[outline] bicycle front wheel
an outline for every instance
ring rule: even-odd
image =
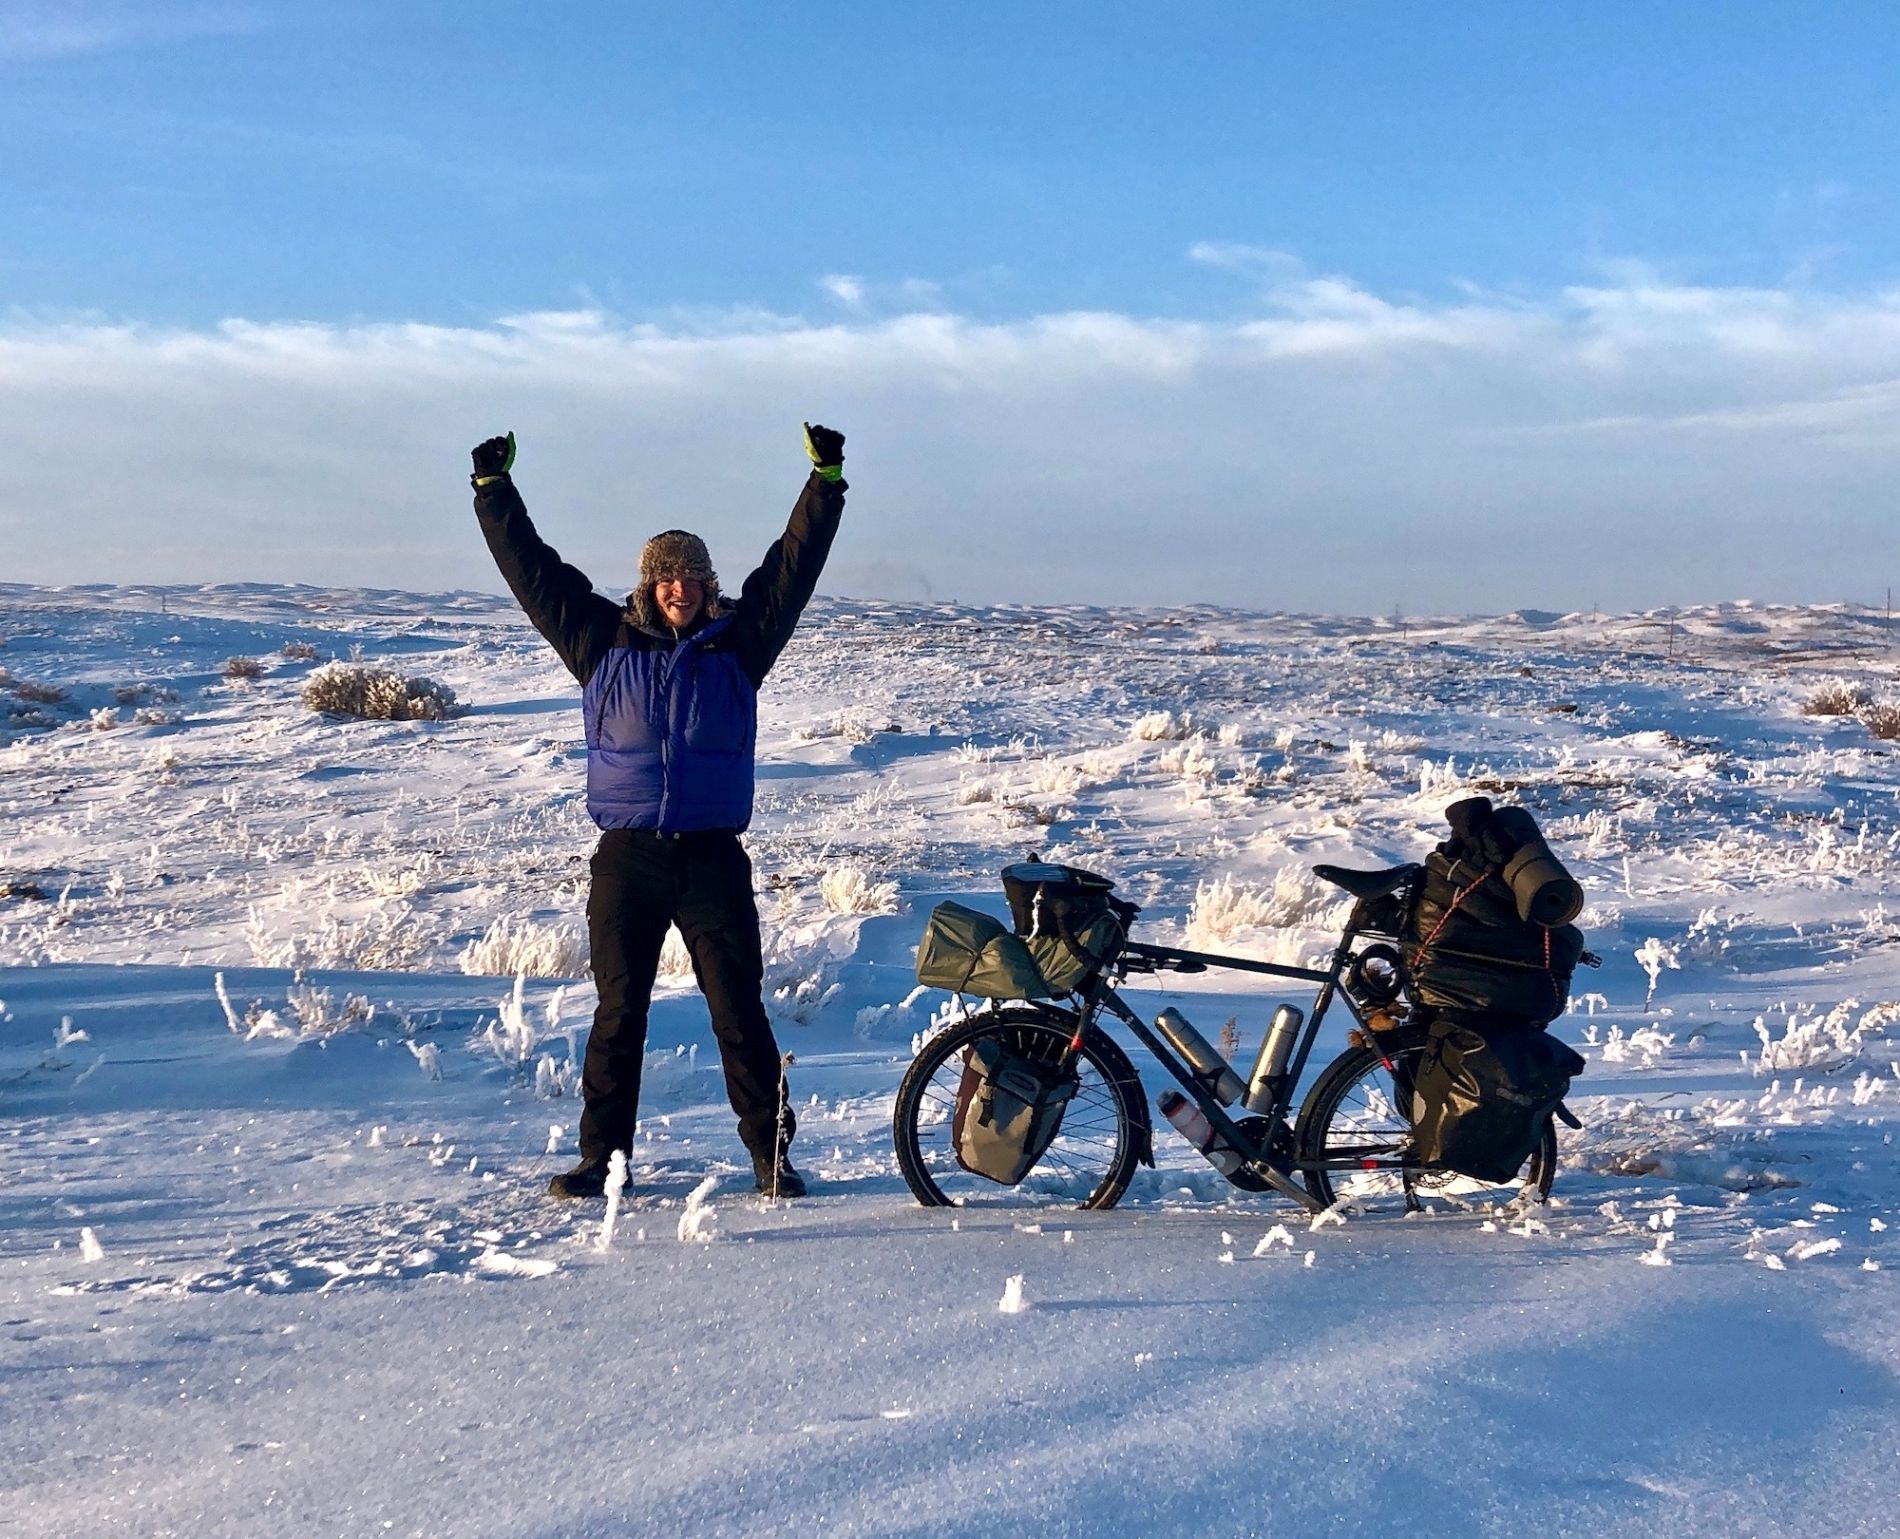
[[[1304,1181],[1315,1199],[1330,1207],[1337,1199],[1403,1195],[1409,1205],[1419,1199],[1438,1195],[1456,1202],[1500,1200],[1519,1191],[1532,1191],[1540,1201],[1549,1195],[1557,1163],[1556,1134],[1550,1122],[1522,1171],[1509,1183],[1491,1183],[1442,1170],[1357,1169],[1350,1163],[1359,1160],[1397,1161],[1411,1152],[1410,1106],[1415,1074],[1425,1052],[1425,1034],[1414,1031],[1392,1034],[1371,1045],[1348,1048],[1325,1069],[1304,1100],[1296,1123],[1295,1138]]]
[[[1080,1085],[1066,1108],[1057,1138],[1020,1184],[1007,1188],[968,1171],[957,1161],[953,1141],[953,1114],[969,1048],[986,1038],[1000,1038],[1010,1051],[1053,1065],[1069,1055],[1078,1022],[1074,1013],[1024,1004],[981,1013],[930,1040],[904,1075],[893,1110],[893,1134],[900,1172],[919,1202],[927,1206],[1031,1206],[1109,1208],[1123,1195],[1136,1169],[1142,1087],[1120,1050],[1091,1027],[1073,1058]]]

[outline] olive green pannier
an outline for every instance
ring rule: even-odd
[[[995,918],[954,902],[945,902],[934,908],[917,954],[916,976],[923,985],[979,997],[1010,1000],[1050,998],[1067,991],[1052,987],[1040,969],[1028,943]]]
[[[1116,915],[1105,912],[1074,933],[1073,939],[1063,934],[1044,933],[1026,938],[1027,949],[1053,994],[1060,995],[1072,992],[1096,969],[1112,947],[1124,938],[1124,927]]]

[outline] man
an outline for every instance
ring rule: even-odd
[[[787,1152],[795,1127],[778,1048],[762,1002],[762,946],[749,860],[739,838],[752,812],[757,691],[797,624],[827,558],[844,505],[843,434],[807,423],[804,440],[814,467],[781,536],[732,602],[722,592],[703,540],[679,529],[654,536],[641,551],[639,585],[623,606],[595,593],[590,580],[540,538],[512,481],[515,436],[488,440],[472,451],[477,520],[503,576],[530,620],[582,684],[590,814],[603,832],[592,859],[587,915],[598,1002],[583,1064],[579,1165],[549,1183],[556,1198],[592,1198],[603,1194],[611,1153],[631,1151],[652,986],[667,928],[678,925],[711,1014],[730,1099],[762,1193],[799,1197],[807,1191]]]

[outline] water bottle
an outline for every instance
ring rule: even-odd
[[[1242,1166],[1243,1156],[1224,1141],[1205,1116],[1187,1097],[1177,1090],[1170,1089],[1159,1097],[1158,1104],[1164,1115],[1189,1142],[1224,1176],[1231,1176]]]
[[[1282,1004],[1275,1012],[1261,1046],[1247,1090],[1245,1105],[1248,1111],[1262,1115],[1271,1113],[1297,1037],[1304,1020],[1303,1012],[1294,1006]]]
[[[1216,1048],[1205,1039],[1191,1023],[1175,1009],[1169,1007],[1156,1018],[1155,1025],[1221,1105],[1231,1105],[1238,1100],[1246,1087]]]

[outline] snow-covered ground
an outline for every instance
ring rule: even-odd
[[[266,587],[0,591],[0,1529],[34,1535],[1308,1534],[1313,1532],[1890,1534],[1900,1507],[1895,1132],[1900,1123],[1900,918],[1884,908],[1900,848],[1900,758],[1857,717],[1803,714],[1827,686],[1900,702],[1900,680],[1879,615],[1734,605],[1661,615],[1430,621],[818,602],[767,689],[753,852],[812,1200],[774,1207],[750,1194],[702,1008],[680,961],[666,963],[631,1186],[613,1224],[540,1195],[574,1154],[574,1060],[592,1004],[578,919],[588,848],[576,688],[503,599]],[[1368,1211],[1316,1228],[1282,1200],[1235,1194],[1161,1124],[1160,1161],[1110,1214],[918,1209],[894,1170],[887,1117],[911,1045],[949,1002],[914,989],[909,948],[941,897],[997,905],[995,869],[1033,849],[1114,875],[1155,937],[1295,961],[1316,955],[1344,910],[1308,866],[1416,859],[1439,835],[1447,802],[1480,791],[1531,806],[1588,887],[1591,944],[1606,957],[1559,1028],[1589,1059],[1553,1200],[1540,1211]],[[337,723],[303,709],[299,687],[322,658],[353,655],[450,685],[470,709],[446,723]],[[1138,996],[1255,1043],[1278,995],[1213,974]],[[258,658],[261,677],[226,682],[228,657]]]

